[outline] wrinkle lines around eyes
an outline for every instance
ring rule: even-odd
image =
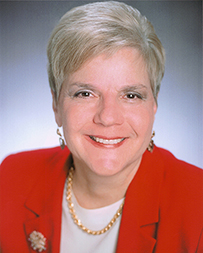
[[[131,94],[135,93],[134,95],[136,95],[136,92],[138,96],[139,94],[142,98],[143,99],[147,99],[149,91],[148,90],[147,86],[143,85],[144,84],[139,84],[137,85],[128,85],[122,88],[122,93],[125,94]]]
[[[70,84],[66,83],[63,92],[63,97],[72,99],[79,98],[87,99],[92,98],[102,98],[107,91],[109,95],[111,91],[115,94],[114,92],[116,92],[118,98],[125,98],[125,100],[123,101],[135,102],[136,99],[140,100],[145,101],[151,98],[153,95],[150,87],[146,84],[139,83],[126,85],[119,85],[120,87],[116,86],[116,87],[109,85],[106,87],[97,87],[97,85],[88,83],[76,82],[72,82],[74,83],[70,83]],[[85,93],[90,95],[84,95]]]
[[[80,90],[83,90],[88,92],[89,91],[94,93],[98,93],[93,85],[84,83],[71,83],[73,84],[68,84],[65,89],[65,95],[68,95],[70,97],[74,97],[74,94]]]

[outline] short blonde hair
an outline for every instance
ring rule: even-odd
[[[111,1],[105,2],[97,2],[88,4],[74,8],[66,13],[61,19],[53,31],[49,41],[47,50],[48,60],[48,73],[50,86],[55,95],[55,98],[58,99],[63,82],[70,74],[76,71],[89,59],[97,56],[102,53],[112,54],[123,47],[128,47],[137,48],[145,59],[151,84],[152,91],[156,101],[164,73],[165,55],[163,47],[155,32],[153,27],[146,17],[142,16],[138,10],[124,3]]]

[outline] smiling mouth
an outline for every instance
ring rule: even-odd
[[[100,137],[89,136],[92,140],[98,143],[109,145],[114,145],[122,142],[125,138],[112,139],[108,139],[98,138]]]

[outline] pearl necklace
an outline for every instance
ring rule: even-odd
[[[73,175],[74,170],[72,166],[69,171],[69,172],[67,180],[66,199],[68,203],[68,205],[69,211],[74,222],[77,226],[85,232],[89,234],[95,235],[99,235],[104,233],[108,231],[113,225],[121,214],[122,212],[123,207],[124,203],[124,199],[123,201],[116,213],[109,223],[108,222],[107,226],[102,229],[98,231],[93,231],[85,227],[78,218],[75,212],[74,208],[74,204],[72,203],[71,196],[72,196],[71,191],[72,187]]]

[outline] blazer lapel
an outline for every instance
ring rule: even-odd
[[[27,211],[26,219],[24,223],[26,238],[28,241],[28,245],[30,249],[30,252],[37,252],[31,247],[31,243],[29,240],[30,235],[33,231],[40,232],[46,239],[46,250],[42,252],[59,252],[60,246],[61,221],[62,207],[62,201],[63,191],[69,165],[69,161],[66,162],[67,156],[67,155],[60,158],[62,159],[56,159],[56,164],[53,160],[48,163],[42,172],[40,178],[38,178],[37,182],[25,204]]]
[[[156,243],[156,228],[159,221],[159,207],[160,193],[161,187],[163,180],[163,163],[160,158],[155,148],[152,154],[147,151],[144,153],[141,164],[138,170],[127,191],[121,222],[117,248],[117,253],[126,252],[135,252],[139,253],[148,252],[153,252],[154,247]]]

